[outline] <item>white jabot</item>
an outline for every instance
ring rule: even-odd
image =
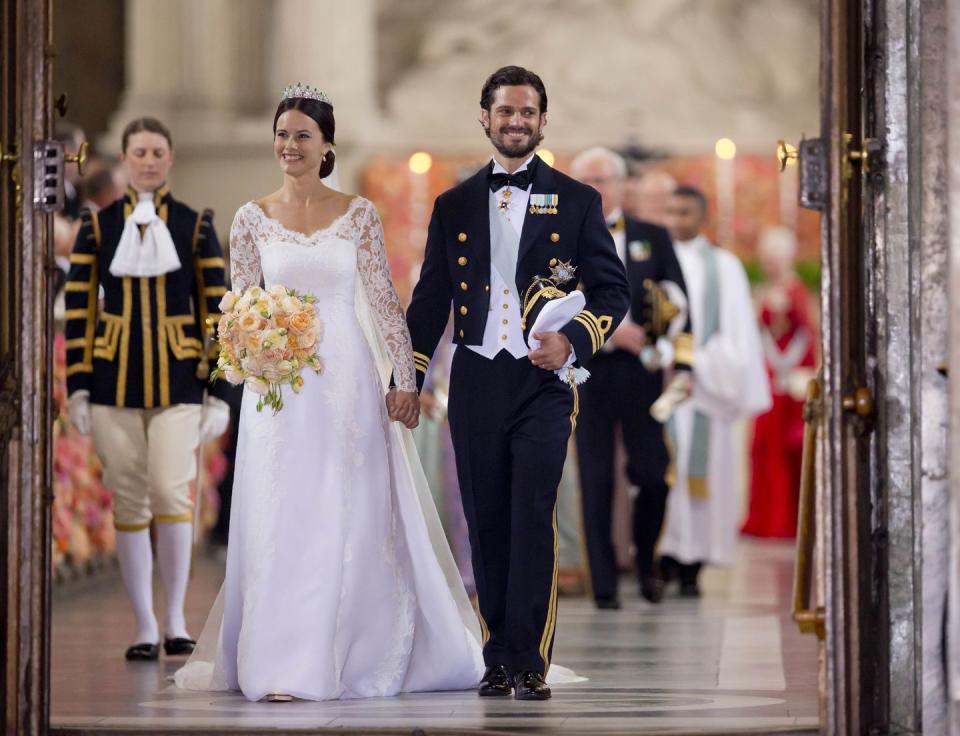
[[[111,274],[118,277],[153,277],[180,269],[181,263],[176,248],[166,224],[157,214],[153,193],[140,193],[139,202],[126,222],[115,254],[109,268]],[[146,226],[141,234],[141,226]]]

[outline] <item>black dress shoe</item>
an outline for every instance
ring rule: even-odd
[[[687,598],[701,598],[701,591],[697,582],[684,582],[680,584],[679,596]]]
[[[615,597],[610,598],[596,598],[595,602],[597,609],[612,610],[617,610],[621,608],[620,601]]]
[[[129,647],[126,651],[125,658],[128,661],[157,661],[159,657],[159,648],[158,644],[150,643],[139,643]]]
[[[478,687],[478,696],[485,697],[509,696],[513,690],[510,678],[505,667],[498,665],[487,667]]]
[[[664,582],[659,576],[653,575],[648,575],[640,577],[640,594],[644,599],[653,604],[657,604],[662,601],[664,593]]]
[[[164,648],[165,654],[169,656],[186,655],[192,654],[196,646],[196,642],[192,639],[180,637],[174,638],[166,638],[164,641]]]
[[[515,699],[520,700],[545,700],[551,698],[551,690],[546,684],[544,677],[539,672],[527,671],[523,671],[514,676]]]

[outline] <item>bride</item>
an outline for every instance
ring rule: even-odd
[[[317,90],[298,85],[285,91],[274,120],[274,153],[284,174],[281,189],[238,209],[230,232],[232,287],[238,293],[262,281],[312,294],[325,331],[318,351],[325,367],[321,375],[305,370],[303,392],[289,399],[281,413],[258,412],[250,394],[242,404],[225,581],[193,656],[174,678],[179,688],[241,691],[248,700],[329,699],[395,695],[401,692],[475,688],[483,672],[479,626],[446,543],[410,435],[401,425],[416,427],[419,411],[412,351],[403,311],[391,280],[378,212],[367,199],[340,193],[322,182],[334,169],[334,115],[330,100]],[[397,388],[384,391],[392,370]]]

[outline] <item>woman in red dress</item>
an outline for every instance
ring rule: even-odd
[[[793,262],[796,246],[793,232],[784,227],[772,227],[763,232],[760,241],[760,261],[767,280],[758,294],[758,307],[764,351],[773,397],[772,409],[756,418],[751,453],[750,511],[741,533],[757,537],[784,538],[794,537],[796,533],[803,436],[803,402],[807,383],[815,374],[817,333],[810,316],[810,294],[794,273]]]

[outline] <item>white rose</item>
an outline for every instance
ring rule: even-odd
[[[244,377],[242,372],[237,370],[233,366],[223,367],[223,374],[225,379],[232,385],[238,385],[244,382]]]
[[[257,377],[248,377],[245,382],[246,386],[256,393],[262,395],[266,395],[269,391],[269,385],[267,381]]]
[[[219,307],[221,313],[229,312],[233,309],[237,302],[237,296],[231,291],[227,291],[220,300]]]

